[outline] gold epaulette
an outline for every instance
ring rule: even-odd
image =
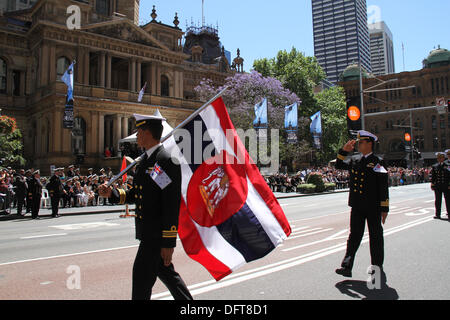
[[[176,238],[177,236],[177,230],[176,226],[172,226],[170,230],[163,230],[162,233],[162,237],[165,238]]]
[[[346,156],[339,154],[337,156],[338,159],[344,161],[346,158]]]

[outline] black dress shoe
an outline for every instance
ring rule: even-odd
[[[345,277],[352,277],[352,270],[348,268],[341,267],[341,268],[335,270],[336,273]]]
[[[437,219],[441,219],[441,217],[439,216],[435,216],[432,218]]]

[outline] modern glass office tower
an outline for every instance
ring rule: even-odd
[[[394,56],[393,36],[390,30],[386,24],[383,21],[369,24],[370,43],[371,51],[371,61],[372,71],[374,75],[383,75],[395,73]]]
[[[370,40],[367,19],[367,7],[366,0],[312,0],[313,29],[314,37],[314,45],[315,55],[326,74],[329,81],[335,84],[339,79],[341,74],[346,67],[361,60],[362,67],[368,72],[372,72],[371,65]]]

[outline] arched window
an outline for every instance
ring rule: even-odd
[[[96,9],[97,13],[104,15],[109,15],[110,7],[110,0],[96,0]]]
[[[76,117],[74,120],[74,126],[72,132],[72,151],[73,155],[86,154],[86,123],[84,119],[80,117]]]
[[[70,61],[68,58],[64,57],[60,57],[57,61],[57,80],[61,80],[61,78],[64,74],[70,65]]]
[[[0,93],[6,93],[7,89],[7,66],[6,61],[0,58]]]
[[[437,121],[436,116],[433,115],[432,118],[432,129],[437,129]]]
[[[163,75],[161,77],[161,96],[169,96],[169,80],[167,76]]]

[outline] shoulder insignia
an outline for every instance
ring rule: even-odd
[[[381,173],[387,173],[386,169],[378,163],[374,168],[373,167],[374,172]]]

